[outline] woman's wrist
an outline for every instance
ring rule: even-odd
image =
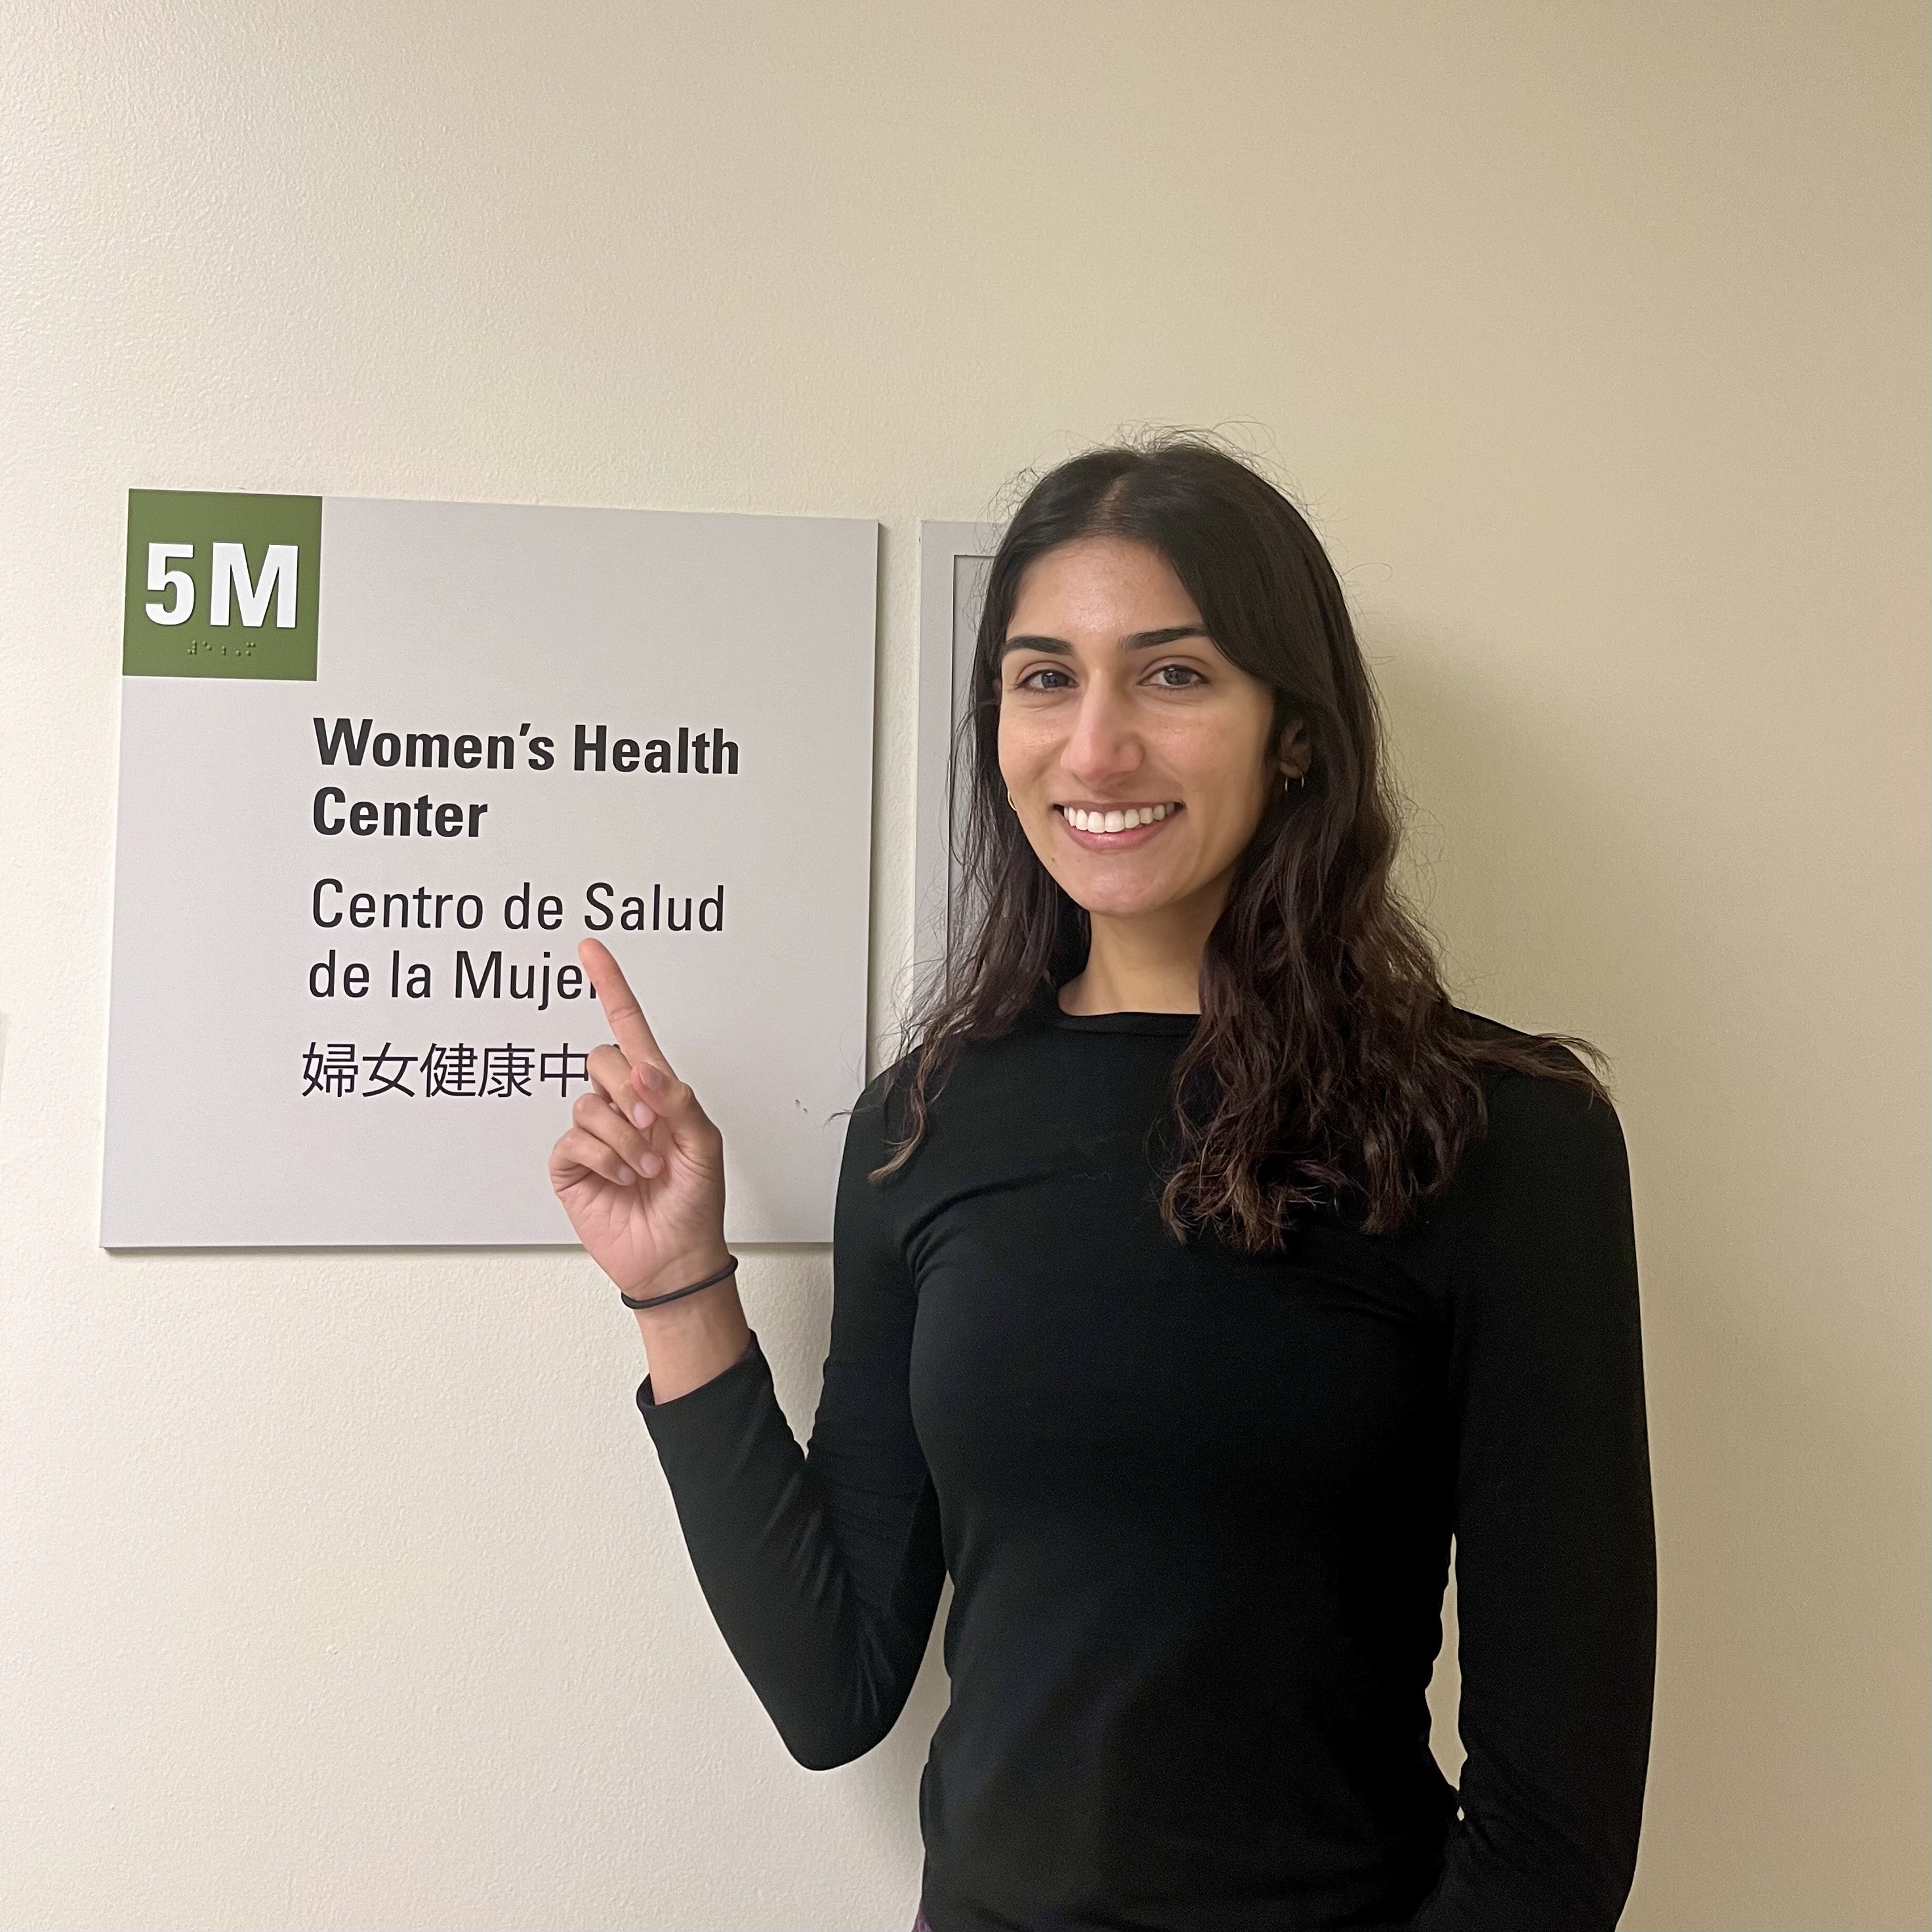
[[[676,1335],[695,1336],[716,1329],[728,1331],[744,1322],[734,1275],[728,1276],[694,1294],[682,1296],[660,1306],[633,1310],[640,1334],[649,1343],[657,1337]]]
[[[620,1291],[620,1297],[625,1305],[635,1310],[651,1310],[693,1296],[721,1282],[736,1272],[739,1263],[735,1256],[728,1256],[723,1264],[694,1280],[674,1289],[634,1298],[627,1292]]]
[[[620,1293],[628,1306],[677,1294],[701,1282],[727,1279],[736,1262],[721,1235],[713,1240],[662,1261],[649,1274],[634,1282],[619,1282]]]
[[[738,1293],[734,1273],[703,1290],[656,1308],[635,1311],[635,1318],[645,1351],[653,1400],[660,1405],[703,1384],[735,1364],[743,1354],[751,1334]]]

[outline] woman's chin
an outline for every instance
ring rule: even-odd
[[[1124,880],[1076,879],[1061,881],[1070,897],[1090,916],[1119,921],[1154,917],[1162,914],[1189,896],[1185,891],[1177,890],[1167,882],[1148,881],[1138,885]]]

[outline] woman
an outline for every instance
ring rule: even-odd
[[[836,1205],[832,1338],[809,1450],[800,1454],[739,1303],[723,1239],[720,1136],[667,1064],[608,952],[584,946],[619,1045],[600,1049],[551,1176],[586,1247],[638,1311],[650,1372],[638,1394],[704,1588],[725,1638],[795,1756],[812,1768],[848,1762],[884,1737],[908,1696],[947,1574],[956,1586],[944,1644],[952,1693],[922,1779],[922,1922],[937,1932],[1612,1928],[1631,1883],[1647,1766],[1654,1653],[1654,1557],[1631,1207],[1618,1118],[1570,1036],[1528,1035],[1451,1004],[1423,933],[1390,891],[1395,835],[1372,691],[1335,575],[1306,524],[1264,478],[1204,440],[1175,438],[1079,456],[1038,482],[992,562],[974,674],[965,898],[977,919],[892,1067],[866,1088],[850,1118]],[[1432,1756],[1426,1700],[1454,1534],[1466,1766],[1456,1790]]]

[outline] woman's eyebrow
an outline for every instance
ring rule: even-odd
[[[1128,651],[1156,648],[1191,636],[1212,640],[1203,626],[1184,625],[1130,634],[1121,640],[1121,649]],[[1072,656],[1072,646],[1064,640],[1044,635],[1011,634],[1006,638],[999,652],[1002,660],[1006,653],[1017,649],[1036,650],[1052,656]]]

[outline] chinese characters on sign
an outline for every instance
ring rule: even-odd
[[[389,1040],[373,1052],[359,1052],[355,1042],[310,1041],[303,1055],[301,1094],[337,1098],[395,1094],[406,1097],[502,1099],[533,1096],[536,1087],[553,1083],[559,1094],[568,1098],[574,1084],[588,1088],[587,1053],[562,1043],[553,1052],[518,1045],[428,1044],[420,1054],[398,1053]]]

